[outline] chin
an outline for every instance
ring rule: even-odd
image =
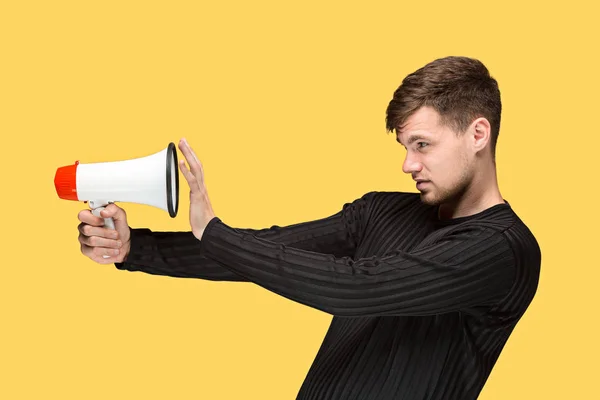
[[[457,197],[460,192],[457,190],[453,190],[441,189],[436,187],[432,188],[430,187],[425,190],[420,192],[420,197],[422,202],[427,205],[433,206],[437,206],[445,203],[449,203],[454,201]]]
[[[428,191],[422,192],[424,191],[420,192],[420,196],[422,203],[427,204],[425,205],[435,206],[440,204],[441,203],[441,199],[434,194],[434,193],[430,191]]]
[[[461,185],[451,189],[445,189],[435,188],[429,190],[423,191],[420,194],[421,200],[424,204],[432,206],[438,206],[444,204],[454,204],[458,203],[463,196],[466,189],[466,185]]]

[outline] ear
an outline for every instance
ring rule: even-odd
[[[479,152],[486,148],[491,138],[491,126],[488,120],[484,117],[480,117],[473,121],[469,130],[470,133],[469,138],[471,142],[474,152]]]

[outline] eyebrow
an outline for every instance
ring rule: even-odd
[[[408,142],[408,146],[409,145],[415,141],[418,140],[429,140],[428,138],[422,135],[418,134],[413,134],[415,135],[409,136]],[[396,141],[401,144],[402,144],[399,139],[400,138],[396,137]]]

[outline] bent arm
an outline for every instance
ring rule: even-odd
[[[116,269],[145,272],[151,274],[175,277],[196,278],[217,281],[249,281],[246,277],[226,267],[227,259],[223,262],[206,257],[202,249],[200,241],[190,232],[154,232],[144,227],[131,230],[131,248],[126,260],[122,263],[115,263]],[[276,225],[263,229],[236,229],[237,232],[295,248],[318,253],[329,254],[337,257],[352,256],[360,239],[364,211],[373,192],[369,192],[353,202],[345,203],[339,212],[326,218],[282,227]]]
[[[204,232],[200,245],[206,257],[223,264],[233,272],[262,287],[295,301],[331,314],[341,316],[431,315],[464,309],[480,305],[491,305],[504,297],[512,286],[515,274],[514,256],[506,239],[501,232],[479,227],[467,227],[450,234],[434,243],[408,252],[396,251],[380,256],[356,259],[349,256],[339,256],[298,249],[258,237],[250,233],[231,228],[215,217],[210,222]]]

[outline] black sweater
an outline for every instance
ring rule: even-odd
[[[474,215],[439,221],[436,207],[423,204],[418,193],[370,192],[346,205],[339,212],[327,218],[283,227],[273,226],[263,230],[231,228],[216,217],[210,221],[200,242],[189,232],[153,232],[147,229],[132,229],[131,249],[126,261],[115,265],[120,269],[169,276],[199,278],[217,281],[249,281],[287,298],[333,315],[332,322],[296,399],[408,399],[476,399],[511,333],[535,295],[540,271],[541,253],[536,239],[507,202],[496,205]]]

